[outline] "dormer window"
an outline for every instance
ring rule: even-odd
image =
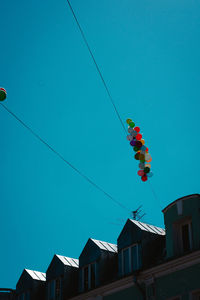
[[[55,281],[55,288],[56,286],[55,294],[55,298],[56,300],[60,300],[61,292],[61,279],[59,278],[58,277]]]
[[[182,245],[183,254],[185,252],[186,252],[190,251],[192,248],[192,239],[191,226],[191,222],[183,224],[182,223],[181,228]]]
[[[56,278],[58,279],[52,280],[49,282],[49,295],[48,299],[51,300],[60,300],[61,294],[61,283],[60,278]]]
[[[123,275],[126,275],[134,271],[139,269],[140,267],[140,259],[141,255],[140,250],[140,246],[139,244],[135,244],[131,246],[126,248],[122,249],[122,271]]]
[[[30,300],[30,292],[29,291],[24,293],[23,293],[20,295],[19,295],[17,299],[20,300]]]
[[[191,219],[185,219],[187,220],[182,220],[176,223],[174,223],[174,246],[175,254],[177,255],[186,253],[192,250],[192,224]]]
[[[95,287],[96,285],[96,264],[94,263],[92,263],[88,265],[83,268],[83,281],[84,291],[86,291],[91,289]]]

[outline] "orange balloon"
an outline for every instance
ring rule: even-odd
[[[145,161],[147,162],[151,162],[152,161],[152,157],[151,157],[147,160]]]
[[[142,144],[144,145],[145,144],[145,140],[143,139],[141,139]]]

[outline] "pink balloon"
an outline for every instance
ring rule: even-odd
[[[130,141],[134,138],[130,135],[127,135],[127,140]]]
[[[144,175],[144,171],[142,170],[140,170],[137,172],[139,176],[143,176]]]

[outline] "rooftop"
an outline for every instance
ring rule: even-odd
[[[152,233],[161,235],[165,235],[165,229],[152,225],[151,225],[144,223],[131,219],[128,219],[132,222],[142,230],[147,231]]]
[[[61,260],[64,265],[66,265],[78,268],[79,266],[79,260],[77,259],[67,257],[59,255],[54,255],[57,257]]]
[[[189,195],[179,198],[172,202],[163,209],[162,212],[164,213],[177,202],[181,200],[186,200],[192,198],[199,198],[200,200],[200,194],[193,194]]]
[[[112,252],[117,253],[117,245],[115,244],[110,243],[98,240],[92,239],[91,240],[102,250],[104,250]]]
[[[31,279],[37,280],[46,281],[46,274],[41,272],[31,270],[27,269],[24,270],[33,278]]]

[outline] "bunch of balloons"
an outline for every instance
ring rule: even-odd
[[[5,89],[4,88],[0,88],[0,101],[4,101],[6,98],[7,94]]]
[[[139,169],[141,169],[137,172],[140,177],[141,175],[141,180],[143,181],[147,181],[148,177],[152,177],[154,175],[151,171],[151,165],[149,164],[152,160],[151,156],[148,152],[148,148],[145,146],[145,142],[142,138],[142,134],[140,132],[140,128],[134,125],[136,124],[130,119],[127,119],[126,121],[128,125],[128,129],[129,135],[127,136],[127,140],[130,141],[130,144],[135,152],[135,159],[139,161]]]

